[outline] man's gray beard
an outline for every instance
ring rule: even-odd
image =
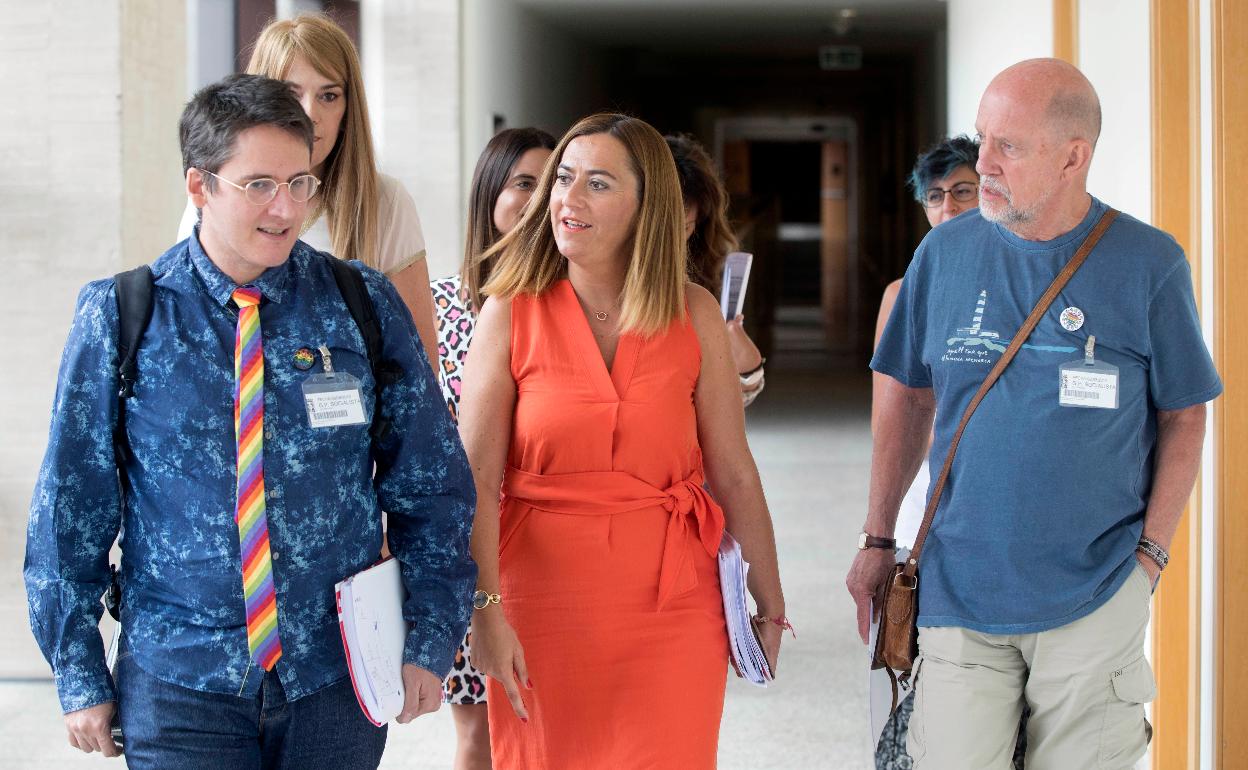
[[[1050,195],[1046,195],[1029,209],[1025,210],[1015,207],[1012,202],[1009,193],[995,186],[990,186],[990,188],[1004,199],[1004,205],[1001,211],[990,213],[981,203],[980,212],[984,219],[991,222],[1004,225],[1008,229],[1014,230],[1012,226],[1024,225],[1033,221],[1036,213],[1049,199]],[[981,190],[983,185],[981,181]]]
[[[990,211],[981,205],[980,210],[984,219],[991,222],[1004,225],[1008,228],[1012,225],[1026,224],[1032,220],[1033,216],[1031,212],[1027,212],[1016,208],[1007,201],[1002,210],[995,212]]]

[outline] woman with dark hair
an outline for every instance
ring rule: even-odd
[[[458,419],[464,360],[467,354],[475,326],[476,311],[481,305],[480,287],[489,279],[496,257],[483,259],[483,255],[518,222],[535,189],[545,163],[556,143],[549,133],[532,127],[502,130],[491,139],[478,159],[471,184],[464,256],[460,274],[431,282],[437,325],[439,366],[437,378],[450,411]],[[485,676],[471,664],[471,627],[455,658],[452,670],[444,683],[444,701],[450,705],[457,735],[455,770],[490,770],[491,760]]]
[[[727,215],[729,196],[704,148],[692,137],[681,134],[664,136],[677,167],[685,211],[685,235],[687,240],[689,279],[718,297],[720,293],[724,261],[728,254],[738,249],[739,243],[729,224]],[[764,388],[764,360],[759,350],[744,330],[743,316],[738,315],[726,323],[734,364],[739,376],[744,406],[751,404]]]
[[[488,142],[476,165],[469,195],[469,206],[464,254],[460,274],[431,281],[438,337],[438,379],[451,412],[458,418],[463,366],[475,325],[475,315],[481,304],[480,288],[488,281],[497,257],[482,258],[486,252],[519,221],[525,206],[535,189],[545,163],[556,143],[553,136],[538,128],[503,129]]]
[[[717,300],[688,279],[681,195],[673,159],[661,135],[640,119],[603,113],[579,121],[557,144],[521,222],[486,254],[500,258],[490,277],[471,354],[459,426],[479,492],[471,548],[479,570],[473,617],[475,662],[488,676],[492,751],[496,766],[510,770],[643,767],[655,770],[708,770],[715,766],[729,654],[717,563],[723,532],[732,533],[751,567],[747,581],[760,615],[754,619],[767,659],[774,664],[786,621],[771,519],[745,435],[738,385]]]

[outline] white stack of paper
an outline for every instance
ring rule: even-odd
[[[751,621],[751,614],[748,608],[746,578],[750,566],[743,559],[739,543],[725,530],[720,546],[718,555],[720,581],[732,659],[739,673],[747,681],[763,688],[774,678]]]
[[[732,252],[727,255],[725,259],[721,289],[721,310],[726,320],[732,320],[737,315],[741,314],[744,308],[744,302],[752,261],[752,254],[744,252]]]
[[[402,678],[403,651],[408,629],[402,615],[404,592],[398,561],[390,558],[335,585],[340,628],[352,683],[359,703],[366,717],[374,724],[379,726],[398,716],[404,705],[404,688]]]

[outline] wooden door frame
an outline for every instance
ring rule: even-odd
[[[1189,258],[1195,287],[1200,287],[1202,253],[1201,234],[1200,55],[1199,0],[1152,0],[1150,13],[1152,160],[1152,224],[1174,236]],[[1200,749],[1202,511],[1199,480],[1170,548],[1171,562],[1154,598],[1152,616],[1152,662],[1160,693],[1151,710],[1155,730],[1151,762],[1154,769],[1198,768]]]
[[[1078,0],[1053,0],[1052,6],[1053,12],[1053,33],[1054,37],[1053,56],[1078,66],[1079,38],[1078,32],[1079,26]]]
[[[1212,0],[1210,5],[1211,45],[1214,290],[1214,354],[1225,386],[1224,394],[1214,406],[1216,523],[1214,539],[1216,553],[1214,606],[1214,747],[1211,767],[1248,768],[1248,743],[1230,737],[1239,731],[1233,728],[1248,711],[1248,599],[1248,561],[1241,552],[1248,539],[1248,459],[1248,349],[1244,342],[1248,331],[1248,306],[1243,289],[1248,283],[1248,207],[1239,188],[1248,164],[1248,128],[1242,122],[1248,111],[1248,91],[1243,76],[1248,67],[1248,7],[1240,0]]]

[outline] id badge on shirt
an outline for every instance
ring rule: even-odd
[[[1095,336],[1089,336],[1083,359],[1064,363],[1060,368],[1059,401],[1060,406],[1071,407],[1117,409],[1118,405],[1119,368],[1102,361],[1097,361],[1094,354]]]
[[[320,345],[319,350],[322,357],[323,371],[312,375],[303,383],[302,388],[310,427],[314,429],[342,426],[362,425],[367,423],[364,411],[361,385],[359,379],[347,372],[334,372],[332,365],[332,358],[327,347]]]

